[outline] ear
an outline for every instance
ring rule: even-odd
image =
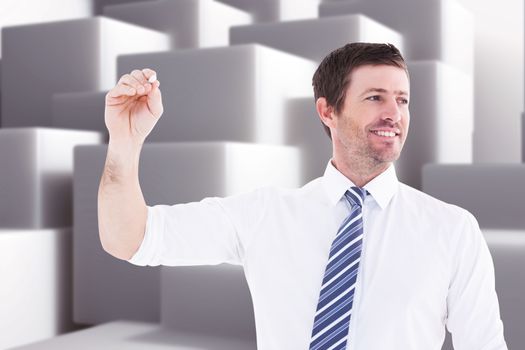
[[[323,124],[330,128],[331,128],[335,127],[334,123],[336,118],[334,114],[334,109],[332,106],[328,105],[326,98],[322,97],[321,97],[317,99],[316,104],[316,109],[319,116]]]

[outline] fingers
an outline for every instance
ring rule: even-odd
[[[108,92],[107,97],[116,98],[123,96],[136,96],[148,95],[158,88],[160,84],[157,78],[156,72],[148,68],[140,70],[133,70],[130,74],[126,74],[121,77],[115,87]]]
[[[135,89],[139,95],[143,95],[146,93],[145,80],[143,83],[144,78],[140,79],[140,78],[136,72],[133,76],[133,72],[130,74],[126,74],[121,77],[118,83],[118,84],[122,84],[127,85]]]
[[[123,96],[133,96],[137,93],[136,89],[128,85],[122,84],[118,84],[112,89],[107,93],[107,97],[116,98]]]
[[[146,90],[150,90],[150,86],[147,84],[151,84],[154,83],[157,79],[157,77],[156,72],[148,68],[146,68],[141,71],[140,70],[136,70],[132,71],[131,76],[137,80],[138,82],[144,86]]]
[[[130,74],[137,82],[143,85],[147,83],[147,79],[143,73],[142,72],[142,71],[135,69],[137,70],[133,70]]]

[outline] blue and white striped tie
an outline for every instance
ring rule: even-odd
[[[344,194],[351,206],[351,213],[343,222],[332,244],[323,280],[313,327],[310,350],[337,350],[346,349],[346,341],[348,333],[358,270],[361,255],[363,231],[362,207],[367,190],[357,187],[353,187]]]

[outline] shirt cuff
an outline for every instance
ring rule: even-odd
[[[127,261],[131,264],[141,266],[155,266],[160,265],[160,254],[157,253],[161,246],[161,242],[163,232],[158,228],[163,226],[162,225],[154,207],[147,206],[147,218],[146,227],[143,240],[135,254]]]

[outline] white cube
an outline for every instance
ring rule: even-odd
[[[71,283],[71,228],[28,230],[0,229],[0,277],[2,284],[0,293],[0,348],[5,349],[30,343],[50,338],[73,329],[73,325],[71,317]]]
[[[407,139],[396,166],[400,180],[416,188],[421,188],[421,170],[425,163],[471,163],[474,115],[473,108],[473,79],[461,70],[436,61],[407,62],[410,75],[410,124]]]
[[[425,1],[403,0],[390,1],[378,0],[348,0],[346,1],[326,1],[319,6],[319,13],[320,17],[333,16],[339,16],[345,14],[362,14],[370,17],[386,25],[402,34],[404,38],[406,59],[411,60],[439,60],[463,70],[468,75],[473,76],[474,68],[474,16],[456,0],[429,0]]]
[[[104,11],[105,16],[139,25],[160,31],[170,35],[172,42],[172,48],[193,48],[219,46],[227,46],[230,26],[251,23],[251,15],[238,9],[213,0],[159,0],[153,2],[149,1],[105,6]]]
[[[163,96],[164,114],[157,126],[148,137],[148,142],[213,141],[232,141],[283,144],[286,138],[284,131],[286,98],[312,96],[311,79],[316,67],[312,61],[259,45],[240,45],[223,48],[191,49],[174,52],[123,56],[119,58],[119,73],[124,74],[138,67],[149,66],[157,71]]]
[[[0,227],[5,228],[44,228],[72,226],[72,204],[73,150],[76,145],[101,144],[101,136],[98,132],[65,130],[46,128],[0,128]]]
[[[4,54],[2,59],[3,73],[1,77],[2,93],[2,127],[35,126],[51,126],[51,97],[54,93],[63,92],[98,91],[111,89],[117,81],[116,59],[118,55],[131,53],[169,50],[169,36],[149,29],[106,18],[98,17],[93,18],[2,28]]]
[[[322,59],[332,51],[350,42],[360,41],[365,42],[390,42],[403,51],[403,39],[400,34],[385,26],[363,15],[346,15],[341,16],[271,23],[266,23],[232,27],[229,41],[233,44],[240,44],[257,43],[313,60],[320,64]]]
[[[317,17],[318,10],[317,9],[320,0],[217,0],[222,2],[239,8],[249,12],[253,15],[255,22],[273,22],[309,18]]]

